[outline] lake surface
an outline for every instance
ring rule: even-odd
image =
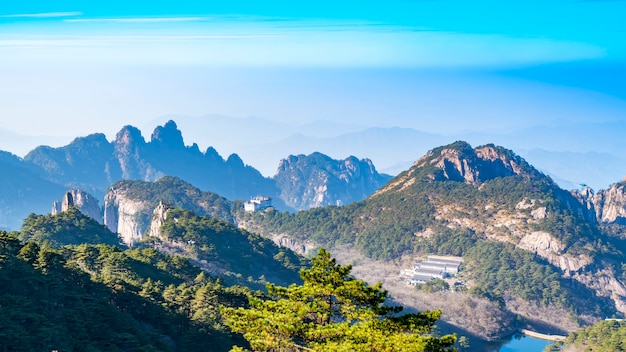
[[[541,352],[551,342],[535,338],[529,337],[519,334],[514,334],[509,341],[503,341],[503,344],[499,347],[492,348],[487,351],[489,352]]]

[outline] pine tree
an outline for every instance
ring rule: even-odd
[[[224,308],[222,312],[226,323],[235,332],[242,333],[253,349],[263,351],[454,351],[455,335],[436,337],[429,334],[440,315],[440,311],[429,311],[421,313],[399,315],[402,307],[391,307],[384,304],[387,297],[387,291],[383,290],[380,282],[372,287],[350,275],[351,266],[338,265],[329,253],[322,248],[313,260],[312,268],[300,272],[305,284],[286,287],[268,285],[268,299],[249,298],[250,308]]]

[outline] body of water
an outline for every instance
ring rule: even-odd
[[[551,343],[551,342],[531,337],[529,337],[519,334],[515,334],[507,341],[503,341],[502,345],[498,347],[492,348],[487,351],[491,352],[541,352],[545,347]]]

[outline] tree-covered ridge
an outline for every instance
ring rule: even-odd
[[[585,329],[577,331],[569,335],[565,341],[566,350],[588,351],[601,352],[609,352],[626,351],[626,321],[606,320],[598,323]]]
[[[31,213],[24,221],[19,234],[19,238],[23,241],[31,241],[41,244],[46,242],[55,247],[59,247],[70,244],[80,244],[84,243],[117,245],[119,242],[118,236],[110,231],[106,226],[100,224],[90,217],[83,214],[76,208],[72,207],[66,211],[53,215],[49,214],[45,215],[39,215]]]
[[[563,308],[573,314],[584,313],[596,319],[616,315],[615,304],[609,300],[605,292],[601,298],[590,287],[597,289],[598,283],[585,286],[571,277],[584,276],[581,281],[592,280],[600,270],[622,273],[624,269],[619,265],[623,260],[625,247],[618,239],[605,236],[590,211],[568,192],[561,189],[551,180],[510,151],[490,145],[473,149],[465,143],[459,142],[433,150],[410,169],[390,181],[387,186],[366,200],[343,207],[324,207],[292,214],[273,211],[242,215],[242,221],[249,229],[266,234],[286,234],[301,241],[310,241],[329,248],[347,243],[372,259],[390,260],[404,256],[424,256],[432,253],[461,256],[466,259],[466,274],[476,293],[498,301],[509,299],[523,299],[542,306]],[[536,238],[551,242],[547,247]],[[563,268],[555,266],[570,260]],[[491,163],[493,170],[485,167]]]
[[[500,243],[480,242],[466,252],[464,265],[465,277],[473,282],[471,293],[502,302],[516,298],[533,302],[545,307],[551,306],[566,309],[572,316],[587,315],[601,317],[612,316],[616,312],[614,304],[608,297],[599,297],[590,289],[570,278],[562,278],[560,272],[554,267],[532,253],[515,247],[509,244]]]
[[[201,215],[208,215],[225,221],[232,222],[231,210],[232,204],[229,200],[213,192],[202,191],[191,184],[177,177],[165,176],[154,182],[150,182],[137,180],[126,180],[120,181],[112,185],[110,189],[122,194],[128,198],[144,202],[146,205],[144,210],[145,216],[149,219],[152,215],[153,209],[161,202],[175,208],[181,208],[189,210]]]
[[[225,288],[218,282],[208,277],[183,258],[163,255],[151,249],[123,251],[117,247],[101,245],[66,246],[59,250],[40,246],[33,242],[21,244],[17,238],[7,233],[0,233],[0,348],[4,351],[27,351],[48,350],[71,351],[224,351],[234,344],[246,346],[246,342],[232,334],[221,322],[219,306],[235,307],[247,304],[247,290],[240,288]]]
[[[318,208],[293,214],[274,211],[241,215],[251,220],[251,227],[267,233],[287,233],[299,239],[310,240],[326,247],[344,243],[353,244],[367,256],[384,260],[418,252],[421,246],[419,233],[428,229],[432,233],[447,236],[456,232],[474,233],[483,240],[491,232],[506,234],[514,242],[520,240],[503,227],[495,225],[495,216],[513,217],[517,214],[525,214],[529,219],[532,211],[543,207],[548,216],[518,224],[519,229],[527,232],[546,231],[563,243],[564,251],[586,252],[590,255],[616,253],[616,248],[603,238],[597,224],[588,221],[581,205],[567,192],[559,189],[544,180],[526,179],[520,176],[509,176],[484,182],[478,187],[465,183],[453,181],[416,181],[400,192],[387,192],[375,195],[362,202],[354,203],[344,207],[330,207]],[[520,209],[519,204],[530,200],[534,203],[526,209]],[[467,225],[460,224],[454,219],[468,219]]]
[[[307,264],[307,260],[288,249],[279,247],[270,240],[263,237],[238,228],[233,225],[211,217],[197,215],[189,210],[177,209],[167,211],[167,217],[160,229],[158,237],[149,238],[145,241],[159,248],[170,249],[177,248],[182,255],[192,258],[198,265],[223,276],[226,282],[243,284],[261,288],[268,282],[272,282],[287,285],[299,281],[298,272]]]
[[[237,332],[243,333],[254,351],[274,350],[279,351],[311,350],[316,351],[453,351],[456,338],[453,334],[436,338],[430,333],[441,312],[436,311],[413,314],[397,315],[403,308],[398,306],[392,307],[384,304],[388,293],[382,289],[381,284],[370,286],[350,276],[351,266],[338,265],[323,248],[313,260],[312,268],[300,272],[305,284],[286,287],[268,285],[268,299],[251,298],[249,308],[226,308],[222,309],[227,325]]]

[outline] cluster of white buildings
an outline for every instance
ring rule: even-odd
[[[425,261],[414,263],[412,269],[404,269],[400,272],[400,276],[406,279],[408,285],[413,285],[424,283],[436,278],[444,279],[449,277],[458,273],[460,265],[463,261],[462,257],[442,256],[436,256],[432,255]]]

